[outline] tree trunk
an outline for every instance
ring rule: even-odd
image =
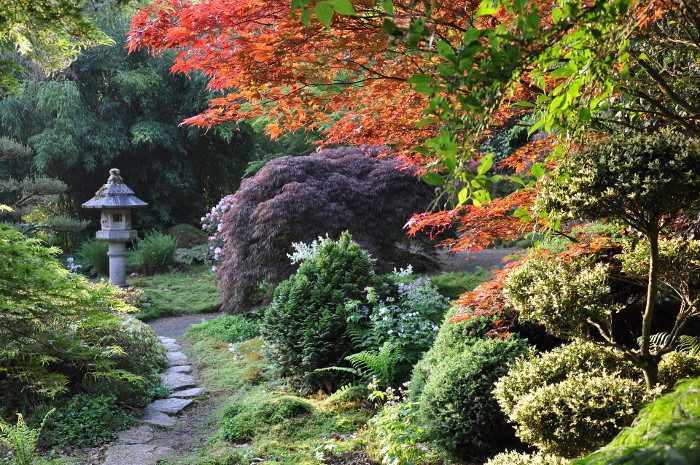
[[[650,353],[650,343],[654,311],[659,282],[659,272],[658,268],[659,258],[659,230],[656,221],[653,221],[648,231],[648,236],[650,248],[649,261],[649,277],[647,289],[646,304],[642,322],[641,347],[641,359],[643,363],[642,368],[647,386],[650,389],[656,385],[658,378],[658,367],[659,359]]]

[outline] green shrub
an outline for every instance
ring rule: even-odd
[[[348,331],[345,306],[348,301],[363,299],[366,286],[384,290],[373,270],[373,259],[353,241],[348,233],[343,233],[338,241],[325,241],[320,247],[318,253],[304,261],[295,275],[283,282],[275,289],[273,301],[265,312],[261,329],[261,333],[266,344],[265,354],[284,376],[289,376],[298,380],[302,389],[313,391],[322,388],[331,391],[347,379],[347,373],[336,371],[315,371],[318,369],[349,364],[344,358],[358,351]]]
[[[115,368],[123,370],[127,373],[140,374],[139,379],[129,375],[121,376],[95,377],[88,376],[84,379],[81,385],[82,390],[92,395],[97,395],[108,392],[118,400],[120,404],[140,407],[144,406],[151,401],[153,397],[158,396],[162,393],[162,384],[157,374],[168,366],[164,355],[165,349],[151,328],[138,320],[128,317],[107,331],[96,331],[96,337],[99,337],[104,347],[116,347],[120,349],[107,352],[105,359],[113,364]]]
[[[649,465],[653,464],[674,465],[686,465],[700,463],[700,449],[699,445],[700,431],[700,377],[680,383],[674,391],[661,397],[643,408],[631,427],[623,431],[607,445],[585,458],[573,462],[577,465],[606,465],[610,464],[629,465]]]
[[[372,448],[373,455],[377,456],[383,465],[402,464],[411,464],[436,463],[438,458],[436,451],[426,446],[430,436],[418,417],[418,404],[410,402],[398,402],[393,404],[386,404],[368,423],[368,431],[373,441]]]
[[[196,227],[189,224],[182,223],[172,226],[164,231],[165,235],[173,237],[176,241],[179,247],[186,248],[192,248],[196,246],[201,246],[207,244],[208,238],[207,233]]]
[[[109,272],[109,258],[107,254],[108,250],[108,243],[94,238],[82,243],[79,248],[77,254],[82,262],[86,263],[90,271],[95,274],[101,276],[106,276]]]
[[[581,377],[601,374],[607,372],[611,373],[618,372],[624,377],[639,379],[641,374],[631,363],[620,360],[611,350],[605,349],[588,342],[576,341],[569,344],[563,345],[551,351],[527,358],[521,358],[511,367],[507,374],[497,381],[495,393],[502,408],[506,412],[512,411],[521,399],[545,384],[552,385],[563,381],[569,377],[577,376]]]
[[[140,265],[148,272],[162,272],[167,271],[167,267],[173,262],[178,243],[174,237],[165,235],[157,231],[148,231],[143,238],[136,239],[134,251]]]
[[[252,439],[260,429],[276,425],[288,420],[313,413],[314,409],[310,404],[296,397],[288,396],[276,396],[259,403],[252,403],[248,405],[234,404],[225,409],[222,413],[223,417],[220,425],[219,436],[225,440],[237,443],[247,442]]]
[[[536,446],[542,451],[572,458],[592,451],[608,442],[620,432],[623,427],[629,426],[642,405],[649,400],[645,386],[641,383],[609,374],[572,376],[557,384],[545,384],[522,398],[508,414],[509,419],[516,424],[517,435],[524,441]]]
[[[82,276],[69,274],[54,257],[56,250],[46,248],[6,226],[0,225],[0,260],[0,334],[0,365],[2,372],[0,379],[0,405],[11,406],[15,411],[28,412],[35,404],[50,401],[60,394],[80,392],[85,381],[89,379],[120,379],[126,382],[139,383],[150,371],[150,362],[146,362],[147,369],[135,357],[121,356],[123,349],[115,343],[125,344],[130,340],[130,332],[124,326],[123,313],[133,309],[117,298],[118,290],[114,287],[87,282]]]
[[[476,341],[485,338],[485,334],[494,327],[493,321],[502,316],[477,315],[473,318],[460,321],[455,323],[451,319],[457,314],[464,311],[454,306],[447,312],[439,329],[436,339],[431,347],[414,367],[411,378],[409,396],[412,401],[418,401],[432,369],[446,359],[458,354]]]
[[[700,376],[700,354],[693,355],[683,352],[671,352],[663,355],[659,367],[659,383],[664,386],[666,391],[671,391],[680,380],[690,378],[695,378]]]
[[[260,330],[258,322],[249,319],[242,315],[223,315],[214,319],[191,325],[186,331],[186,333],[199,333],[217,338],[230,343],[241,342],[259,336]]]
[[[513,451],[501,453],[495,456],[485,463],[484,465],[569,465],[570,461],[567,459],[553,455],[537,454],[532,455]]]
[[[514,334],[504,339],[479,339],[459,352],[451,352],[433,366],[419,399],[421,416],[435,433],[436,439],[451,455],[460,460],[486,457],[515,441],[514,430],[507,424],[505,416],[499,412],[498,404],[492,393],[495,381],[507,372],[509,363],[531,350],[529,344]]]
[[[432,345],[439,328],[438,322],[442,320],[449,307],[449,300],[438,293],[437,286],[431,284],[430,279],[419,278],[411,283],[397,283],[397,297],[383,297],[377,294],[373,288],[367,289],[366,301],[350,301],[346,307],[349,313],[347,321],[356,345],[365,351],[354,355],[348,360],[353,360],[384,359],[387,364],[378,372],[369,373],[377,376],[382,387],[399,384],[407,380],[413,367],[420,358]],[[384,358],[383,354],[390,355]]]
[[[54,442],[61,447],[67,446],[80,447],[100,445],[113,439],[117,432],[133,424],[133,416],[118,407],[116,397],[110,396],[89,397],[82,395],[77,395],[72,398],[64,409],[58,415],[58,425],[54,432]]]

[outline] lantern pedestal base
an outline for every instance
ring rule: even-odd
[[[109,256],[109,276],[111,283],[122,288],[127,287],[126,282],[126,242],[109,242],[109,246],[107,255]]]

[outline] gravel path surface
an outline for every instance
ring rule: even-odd
[[[437,261],[441,263],[440,270],[444,272],[461,271],[473,272],[479,267],[486,269],[494,269],[503,267],[505,257],[522,251],[524,249],[516,248],[503,248],[499,249],[486,249],[475,252],[461,252],[457,253],[451,252],[439,252]]]
[[[161,318],[153,320],[147,323],[155,332],[158,336],[174,338],[175,339],[181,337],[185,330],[193,324],[200,323],[204,320],[207,320],[215,318],[224,314],[217,311],[217,313],[212,313],[188,315],[177,316]]]

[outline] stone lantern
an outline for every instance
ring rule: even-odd
[[[126,287],[126,242],[130,241],[137,237],[137,232],[131,229],[131,209],[148,207],[147,203],[136,197],[131,189],[125,185],[120,175],[120,170],[112,168],[107,183],[98,190],[93,198],[82,204],[82,208],[101,208],[101,229],[96,234],[97,239],[109,242],[108,254],[109,258],[109,278],[113,284],[122,287]]]

